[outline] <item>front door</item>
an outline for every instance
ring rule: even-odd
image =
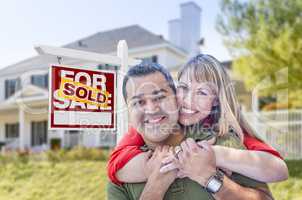
[[[33,121],[35,122],[31,122],[31,145],[32,147],[39,146],[44,145],[42,144],[47,144],[47,121]]]
[[[80,131],[74,130],[70,130],[69,132],[68,130],[69,140],[69,147],[73,148],[74,147],[80,145]]]

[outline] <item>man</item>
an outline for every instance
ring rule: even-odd
[[[201,149],[192,138],[184,141],[185,137],[177,123],[178,117],[178,111],[173,80],[168,72],[161,66],[154,64],[141,64],[131,68],[124,79],[123,94],[128,106],[130,123],[140,133],[149,149],[155,149],[154,153],[148,161],[146,166],[149,170],[149,177],[146,183],[126,184],[119,186],[112,183],[108,183],[108,199],[141,199],[145,200],[152,199],[222,199],[228,200],[245,199],[272,199],[265,184],[238,176],[231,177],[246,187],[241,186],[220,172],[216,170],[215,155],[211,147],[204,142]],[[182,150],[179,159],[179,165],[184,170],[194,172],[186,178],[178,178],[178,170],[174,169],[165,173],[160,173],[160,169],[165,158],[171,151],[167,145],[175,146],[181,144]]]

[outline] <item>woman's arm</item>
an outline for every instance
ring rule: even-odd
[[[288,170],[286,164],[283,160],[276,156],[266,152],[261,151],[245,150],[241,150],[222,146],[216,145],[213,147],[216,157],[216,162],[218,167],[225,168],[229,170],[246,176],[254,179],[260,181],[268,183],[282,181],[288,179]]]
[[[128,183],[132,183],[145,182],[147,179],[146,164],[147,160],[150,156],[150,153],[146,152],[142,152],[134,157],[124,165],[121,169],[117,171],[116,176],[119,181]]]
[[[141,153],[137,155],[127,162],[121,169],[117,171],[116,176],[119,181],[124,182],[131,183],[146,182],[151,173],[154,169],[155,166],[149,163],[147,163],[150,158],[153,152],[149,151],[147,152]],[[162,147],[168,149],[168,151],[166,155],[165,154],[165,158],[174,158],[173,147],[166,146]],[[175,169],[174,167],[173,169],[167,171],[171,171]],[[156,155],[156,151],[155,149],[155,153]],[[162,161],[165,160],[164,158]]]
[[[121,140],[115,148],[110,155],[108,162],[107,169],[108,176],[110,180],[114,183],[120,186],[123,182],[118,179],[116,175],[118,171],[124,167],[131,159],[140,154],[143,152],[140,147],[145,144],[142,138],[135,128],[131,127],[130,128],[128,132],[129,133],[124,134],[123,138]]]

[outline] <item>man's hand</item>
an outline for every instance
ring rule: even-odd
[[[170,185],[175,179],[177,170],[172,170],[164,174],[160,173],[160,169],[162,166],[162,161],[169,156],[173,155],[172,154],[172,148],[171,148],[167,146],[162,146],[164,147],[157,147],[155,150],[155,151],[151,157],[147,162],[146,167],[147,173],[149,173],[149,177],[148,180],[153,178],[154,180],[159,182],[159,184],[166,184]]]
[[[162,160],[164,159],[172,153],[172,149],[167,146],[162,146],[164,147],[156,147],[155,151],[151,157],[147,162],[146,167],[146,173],[149,174],[147,183],[142,194],[140,198],[141,200],[154,199],[162,199],[164,196],[169,187],[173,182],[176,179],[177,171],[176,169],[165,173],[160,173],[160,169],[162,165]]]
[[[216,163],[215,154],[211,146],[206,141],[200,142],[198,145],[193,139],[189,138],[180,144],[182,151],[178,155],[179,161],[177,165],[179,169],[184,175],[197,182],[204,187],[208,180],[216,171]]]
[[[164,146],[158,146],[152,154],[151,151],[146,152],[148,153],[148,157],[143,168],[144,168],[144,173],[147,178],[151,175],[151,173],[155,171],[156,168],[161,166],[162,161],[171,156],[172,155],[174,155],[170,152],[172,152],[172,147]]]

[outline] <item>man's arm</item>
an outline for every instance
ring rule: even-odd
[[[169,183],[165,184],[165,182],[159,180],[159,178],[160,177],[156,176],[160,174],[158,172],[157,175],[151,174],[140,197],[140,200],[154,200],[154,199],[158,200],[162,200],[164,197],[164,196],[170,185]],[[166,173],[170,173],[172,172],[168,172]],[[176,178],[176,175],[175,176]]]
[[[244,187],[236,183],[230,179],[226,176],[224,176],[223,180],[223,184],[219,191],[215,194],[213,195],[216,200],[273,200],[272,194],[270,192],[268,188],[269,187],[265,187],[257,188],[258,189],[252,188]]]
[[[177,170],[172,170],[166,173],[160,173],[160,169],[162,161],[165,157],[172,153],[172,149],[167,146],[163,146],[165,147],[157,147],[151,158],[147,161],[146,165],[147,166],[145,167],[150,169],[150,175],[148,178],[147,182],[143,191],[140,197],[140,200],[162,200],[164,197],[166,192],[175,179],[177,175]]]

